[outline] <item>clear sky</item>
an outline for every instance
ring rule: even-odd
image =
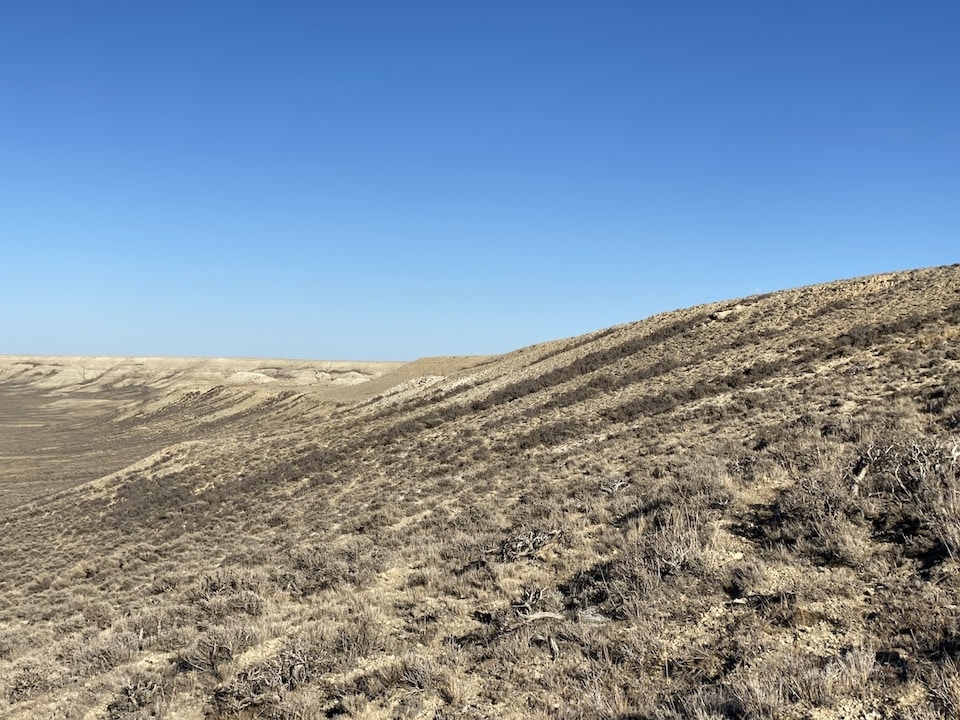
[[[496,353],[700,303],[878,272],[960,262],[960,1],[610,1],[512,0],[164,1],[4,2],[0,17],[0,354],[77,354],[241,356],[331,359],[410,359],[427,355]]]

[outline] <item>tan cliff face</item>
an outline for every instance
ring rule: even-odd
[[[960,266],[879,275],[701,306],[493,357],[429,358],[409,363],[0,357],[0,717],[206,717],[933,718],[960,714],[960,614]]]

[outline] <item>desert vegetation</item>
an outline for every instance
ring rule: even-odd
[[[24,367],[0,375],[7,462],[0,471],[7,503],[0,517],[0,718],[493,718],[680,719],[840,718],[921,720],[960,717],[960,265],[856,279],[683,310],[494,358],[453,359],[389,369],[381,378],[346,388],[204,385],[184,389],[50,388]],[[24,434],[46,429],[69,451],[46,458]],[[50,415],[49,402],[78,397],[96,400],[79,415]],[[63,461],[75,457],[85,477],[71,478]]]

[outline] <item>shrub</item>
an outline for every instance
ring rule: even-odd
[[[191,647],[178,653],[176,664],[181,671],[207,673],[211,673],[221,681],[223,678],[223,669],[245,650],[256,644],[258,638],[252,630],[242,627],[224,627],[218,626],[209,629],[200,636]]]
[[[265,661],[250,666],[236,673],[231,680],[214,689],[213,702],[217,718],[252,717],[286,717],[281,714],[275,714],[288,692],[298,690],[332,668],[328,656],[313,645],[291,638],[279,652]]]
[[[382,568],[385,560],[385,550],[366,535],[354,534],[339,538],[330,544],[297,547],[291,554],[294,572],[280,578],[281,583],[289,590],[297,594],[307,595],[349,584],[358,587],[368,584]]]
[[[170,689],[170,679],[165,677],[158,673],[149,671],[137,671],[128,681],[107,706],[107,717],[111,720],[146,720],[162,716],[165,706],[166,696]]]
[[[636,516],[614,559],[596,565],[588,571],[579,573],[571,582],[561,586],[569,605],[580,610],[596,605],[607,615],[622,618],[643,618],[650,603],[650,598],[665,583],[681,585],[710,574],[713,568],[709,553],[716,529],[713,522],[702,509],[680,501],[677,505],[662,506]]]
[[[20,662],[13,668],[6,692],[8,700],[11,704],[19,702],[52,689],[56,686],[56,682],[49,668],[35,661]]]

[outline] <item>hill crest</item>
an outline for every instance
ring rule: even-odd
[[[358,385],[226,384],[233,372],[262,373],[269,361],[225,369],[208,388],[109,382],[64,393],[1,373],[0,397],[52,403],[85,399],[56,430],[61,449],[6,465],[5,491],[20,482],[22,503],[4,515],[0,551],[0,712],[12,717],[105,713],[110,718],[167,717],[678,717],[733,718],[950,717],[960,710],[957,684],[960,526],[960,265],[868,277],[700,306],[492,357],[427,359],[394,367]],[[116,472],[73,487],[60,457],[90,469],[116,459]],[[27,489],[41,471],[50,484]]]

